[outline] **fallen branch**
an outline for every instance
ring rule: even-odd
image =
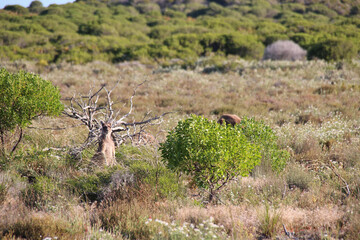
[[[76,125],[75,125],[67,127],[61,127],[51,128],[47,128],[31,127],[29,126],[28,128],[32,129],[43,130],[66,130],[71,128],[75,128],[80,126],[84,124],[78,124]]]
[[[344,183],[346,187],[345,186],[347,197],[350,196],[351,193],[350,190],[349,186],[345,180],[336,170],[336,166],[330,161],[329,161],[331,166],[330,168],[339,179]]]
[[[289,238],[293,238],[294,233],[287,231],[287,230],[284,224],[282,224],[283,226],[284,231],[287,237],[288,236]]]

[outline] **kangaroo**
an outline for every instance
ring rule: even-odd
[[[232,114],[223,114],[219,119],[217,122],[221,124],[223,124],[225,121],[225,124],[231,124],[233,126],[240,123],[241,122],[241,118],[236,115]]]
[[[111,166],[115,164],[115,144],[113,139],[111,135],[112,133],[111,123],[105,123],[101,121],[102,129],[101,135],[99,141],[99,146],[97,151],[94,155],[92,159],[95,162],[100,165],[102,165]]]

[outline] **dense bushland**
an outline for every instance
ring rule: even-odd
[[[236,55],[246,59],[261,59],[265,47],[278,40],[291,39],[307,51],[309,59],[318,58],[328,60],[350,59],[358,57],[360,33],[359,29],[360,25],[358,6],[360,1],[327,1],[323,3],[316,1],[308,1],[304,4],[285,1],[188,1],[184,2],[160,1],[83,1],[78,1],[64,5],[51,5],[45,9],[40,2],[33,1],[28,8],[10,4],[0,11],[0,58],[10,60],[25,59],[36,60],[43,65],[65,61],[75,63],[84,63],[96,60],[115,62],[139,60],[145,63],[158,63],[166,65],[172,59],[182,59],[186,65],[193,65],[199,57],[211,55]]]

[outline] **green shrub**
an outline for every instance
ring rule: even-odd
[[[266,36],[264,41],[263,42],[264,45],[267,46],[279,40],[288,40],[288,36],[284,34],[271,34]]]
[[[147,3],[140,3],[136,5],[136,9],[142,14],[160,14],[160,8],[158,4],[149,2]]]
[[[37,75],[21,71],[14,74],[10,73],[4,68],[0,70],[0,134],[3,140],[5,134],[15,129],[16,127],[23,128],[31,124],[31,121],[36,117],[45,115],[54,116],[59,115],[63,108],[60,98],[59,90],[53,86],[51,82],[43,79]],[[2,142],[2,153],[5,154],[4,142]],[[15,149],[13,147],[12,153]]]
[[[184,189],[178,181],[179,179],[177,175],[173,172],[164,166],[163,162],[155,163],[155,164],[148,161],[142,160],[131,160],[126,163],[130,170],[130,173],[133,173],[138,183],[147,185],[153,189],[154,194],[154,198],[174,198],[183,197]]]
[[[270,168],[274,173],[279,173],[283,171],[290,157],[289,153],[285,150],[281,150],[277,145],[277,137],[271,128],[262,122],[261,121],[257,121],[253,118],[243,117],[237,127],[250,141],[260,146],[262,157],[260,168],[260,172],[269,172]]]
[[[180,121],[174,130],[170,131],[165,142],[161,144],[160,150],[163,158],[169,168],[177,172],[183,172],[191,176],[195,184],[199,187],[209,191],[209,202],[211,202],[216,193],[228,182],[240,175],[247,176],[256,165],[260,163],[261,156],[259,146],[251,143],[238,127],[235,129],[229,126],[221,125],[216,122],[207,120],[207,119],[193,115],[191,118]]]
[[[4,10],[10,11],[18,14],[27,14],[29,12],[28,9],[19,5],[8,5],[4,7]]]
[[[333,38],[331,39],[327,39],[312,45],[307,55],[311,58],[319,58],[328,61],[350,60],[356,58],[358,55],[358,46],[354,44],[354,42],[348,39],[337,38]]]
[[[64,11],[62,7],[60,6],[51,6],[47,8],[40,12],[40,15],[63,15]]]
[[[12,31],[4,30],[0,30],[0,43],[3,43],[0,45],[16,45],[23,37],[22,38],[22,33]]]
[[[260,36],[264,36],[272,34],[282,34],[286,33],[287,29],[286,27],[281,24],[273,22],[267,21],[263,21],[256,25],[257,34]]]
[[[168,37],[170,37],[171,33],[174,29],[174,27],[166,25],[160,25],[152,28],[149,34],[150,39],[151,38],[160,39],[164,39]]]
[[[319,14],[324,15],[331,18],[335,18],[337,15],[337,13],[333,10],[329,9],[326,5],[322,4],[312,4],[306,9],[309,11]]]
[[[316,37],[310,34],[304,33],[297,33],[292,35],[291,35],[290,39],[301,46],[302,47],[306,49],[309,49],[311,45],[315,43],[316,41]]]
[[[111,181],[111,175],[115,172],[116,168],[110,168],[103,171],[97,171],[94,173],[85,174],[66,180],[68,187],[69,185],[69,190],[81,196],[83,200],[87,200],[91,201],[100,200],[103,196],[102,192],[103,188],[109,185]]]
[[[237,55],[243,58],[248,59],[260,59],[264,51],[264,47],[262,43],[258,41],[256,37],[252,35],[247,35],[238,33],[224,34],[217,34],[209,33],[201,36],[200,40],[200,44],[201,44],[205,52],[209,51],[214,52],[223,52],[227,55],[231,54],[232,55]]]
[[[313,176],[310,174],[304,171],[301,167],[297,166],[291,166],[287,171],[286,177],[286,181],[289,188],[293,188],[296,187],[304,191],[305,190],[309,190],[311,182],[313,181]]]
[[[306,10],[306,6],[302,4],[296,3],[286,3],[288,4],[283,4],[283,8],[287,10],[289,10],[297,13],[304,14]]]
[[[44,9],[43,4],[39,1],[35,0],[34,2],[33,0],[28,8],[30,12],[35,13],[39,13]]]
[[[102,34],[102,30],[101,25],[97,22],[93,21],[88,23],[82,24],[79,27],[78,33],[82,34],[86,34],[90,35],[99,36]]]
[[[33,181],[33,183],[27,186],[27,187],[23,192],[23,199],[26,205],[30,207],[34,207],[40,209],[47,204],[51,203],[53,201],[58,197],[59,189],[56,182],[52,179],[48,177],[44,176],[37,176]]]

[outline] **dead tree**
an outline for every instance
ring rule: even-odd
[[[111,90],[107,89],[105,84],[100,87],[97,91],[92,91],[95,89],[90,89],[89,93],[85,96],[76,96],[66,99],[68,103],[65,107],[63,114],[71,118],[79,121],[88,128],[88,135],[84,143],[79,146],[72,149],[71,154],[81,158],[81,152],[86,148],[95,144],[99,144],[98,150],[93,159],[100,162],[101,164],[110,165],[114,165],[114,158],[112,154],[112,145],[118,146],[124,143],[128,138],[132,141],[137,139],[140,140],[142,135],[148,126],[161,124],[163,117],[171,112],[164,113],[159,116],[152,116],[148,112],[143,119],[139,121],[128,122],[128,118],[132,115],[133,109],[133,99],[138,88],[145,83],[145,81],[136,86],[132,95],[129,100],[129,109],[126,113],[122,113],[122,109],[114,110],[114,103],[111,97],[112,92],[118,84],[117,82]],[[105,104],[100,104],[99,102],[101,93],[106,93]],[[105,158],[100,160],[96,157],[100,155]]]

